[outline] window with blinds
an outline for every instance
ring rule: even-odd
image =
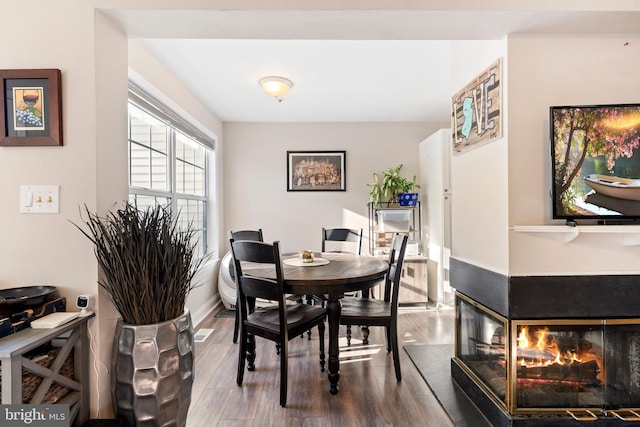
[[[169,206],[172,214],[177,216],[179,226],[184,227],[192,224],[198,238],[198,255],[202,256],[208,252],[207,248],[208,170],[208,156],[214,148],[214,141],[203,135],[152,97],[135,86],[131,86],[129,92],[128,117],[129,187],[129,200],[141,209],[158,204]]]

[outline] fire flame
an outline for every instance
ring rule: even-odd
[[[522,327],[517,339],[518,356],[523,355],[518,361],[518,365],[523,366],[532,367],[549,366],[553,364],[562,365],[576,363],[583,362],[576,352],[569,350],[562,353],[559,348],[555,337],[549,335],[549,329],[546,327],[538,329],[534,332],[537,337],[534,343],[530,338],[528,326]]]

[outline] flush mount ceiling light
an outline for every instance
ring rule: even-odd
[[[293,82],[290,80],[282,77],[274,76],[267,76],[269,77],[264,77],[259,80],[259,84],[267,94],[272,96],[276,98],[279,102],[283,102],[283,96],[286,95],[293,86]]]

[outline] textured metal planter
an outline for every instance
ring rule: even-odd
[[[135,326],[124,324],[121,319],[117,324],[114,340],[112,364],[112,395],[117,417],[125,422],[126,427],[148,426],[152,427],[184,427],[191,399],[191,392],[193,383],[194,355],[193,328],[190,313],[186,311],[183,315],[173,320],[156,324]]]

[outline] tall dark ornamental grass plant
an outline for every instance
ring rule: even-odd
[[[102,272],[98,283],[107,293],[125,323],[132,325],[144,325],[162,322],[176,318],[184,313],[186,299],[193,286],[192,280],[205,258],[194,258],[197,242],[194,229],[191,224],[185,229],[180,229],[167,208],[159,205],[141,211],[129,202],[125,207],[109,213],[103,218],[91,212],[85,207],[87,217],[82,219],[87,229],[74,224],[94,245],[94,251]]]

